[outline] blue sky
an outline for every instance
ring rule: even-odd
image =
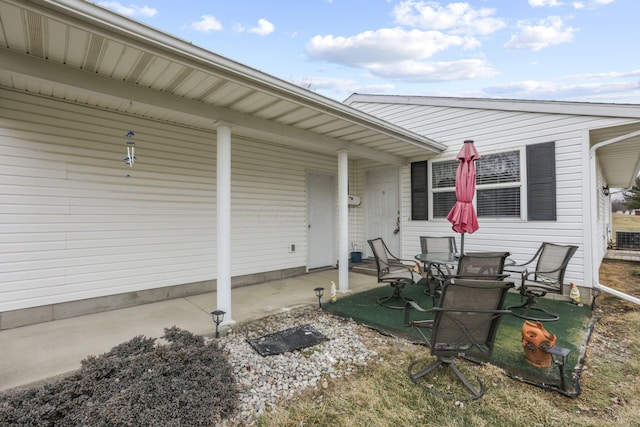
[[[354,93],[579,101],[592,102],[640,103],[640,60],[638,44],[640,37],[640,0],[472,0],[456,2],[438,1],[344,0],[120,0],[94,2],[225,57],[339,101]]]

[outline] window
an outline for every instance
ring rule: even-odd
[[[520,217],[520,155],[519,150],[501,153],[482,155],[476,163],[476,209],[479,217]],[[458,160],[435,162],[432,167],[433,193],[433,212],[434,218],[445,218],[456,201],[455,192],[455,178],[458,165]]]
[[[477,176],[476,183],[476,206],[478,217],[520,217],[521,176],[520,171],[520,152],[515,150],[510,152],[498,153],[482,156],[476,163]]]
[[[482,155],[476,163],[476,211],[479,217],[492,218],[520,218],[522,207],[521,195],[523,186],[520,161],[520,150]],[[526,150],[527,178],[527,217],[528,221],[556,220],[556,201],[555,142],[549,142],[542,144],[527,145]],[[445,218],[456,201],[455,185],[458,160],[447,160],[440,162],[432,162],[431,167],[431,185],[433,218]],[[413,219],[427,219],[428,211],[428,200],[425,196],[427,181],[426,173],[427,169],[426,162],[411,163],[411,206]]]
[[[433,218],[439,218],[446,217],[456,201],[455,190],[455,180],[458,163],[457,159],[449,161],[435,162],[432,164],[433,200]]]
[[[521,196],[524,183],[521,174],[521,150],[482,155],[476,163],[476,210],[479,217],[521,218]],[[528,220],[555,220],[556,203],[555,182],[555,142],[531,145],[526,147],[527,178],[527,212]],[[432,214],[434,218],[445,218],[455,203],[455,178],[458,165],[457,159],[432,163],[431,170]],[[412,215],[414,219],[427,218],[428,210],[422,188],[413,187],[418,167],[423,174],[426,169],[426,162],[412,163]],[[426,178],[420,178],[420,185],[427,185]],[[419,203],[413,202],[419,199]]]

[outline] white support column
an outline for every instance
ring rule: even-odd
[[[348,155],[347,151],[342,150],[338,152],[338,188],[339,232],[338,241],[339,269],[338,273],[339,289],[342,293],[349,290],[349,238],[348,215]]]
[[[230,255],[231,249],[231,134],[230,127],[226,124],[222,124],[217,127],[217,292],[217,309],[225,311],[224,323],[232,322],[231,285],[231,259]]]

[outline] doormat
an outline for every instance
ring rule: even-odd
[[[247,341],[254,349],[257,353],[264,357],[272,355],[276,355],[313,346],[325,341],[328,341],[329,339],[309,325],[305,325],[288,329],[254,339],[247,339]]]

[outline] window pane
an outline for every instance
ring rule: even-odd
[[[476,163],[476,171],[477,177],[476,182],[478,186],[485,184],[492,184],[516,182],[520,182],[520,156],[518,151],[498,153],[482,156]]]
[[[455,187],[455,182],[456,172],[458,164],[458,161],[454,160],[452,161],[448,161],[433,163],[432,170],[432,188],[440,188]]]
[[[515,151],[496,153],[482,155],[480,160],[476,161],[476,209],[479,217],[520,217],[521,178],[520,171],[520,151]],[[436,219],[445,217],[455,203],[455,177],[458,164],[458,160],[452,160],[433,163],[432,171],[433,207],[433,215]],[[511,185],[505,189],[505,184]],[[498,186],[502,188],[490,188]]]
[[[482,190],[478,189],[477,194],[477,213],[479,217],[520,217],[520,189],[516,187],[513,188],[507,188]]]
[[[433,214],[434,218],[442,217],[446,217],[454,205],[456,201],[455,191],[451,192],[439,192],[433,194]]]

